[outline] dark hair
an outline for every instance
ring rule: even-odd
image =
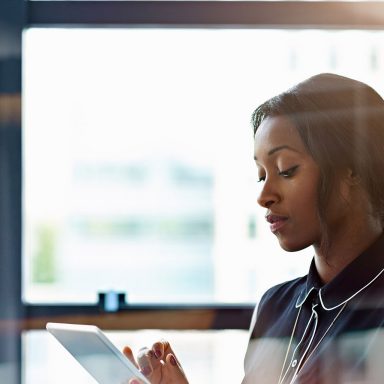
[[[327,229],[324,223],[324,214],[331,195],[334,191],[339,172],[349,168],[356,176],[367,193],[374,210],[380,216],[382,224],[384,223],[384,100],[373,88],[361,82],[338,75],[325,73],[314,76],[302,82],[283,93],[272,98],[264,103],[255,110],[252,116],[252,121],[255,134],[262,121],[267,117],[286,116],[291,119],[309,153],[318,165],[321,173],[318,199],[318,210],[323,229],[327,234]]]

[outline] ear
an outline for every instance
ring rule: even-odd
[[[346,172],[345,182],[350,186],[355,186],[359,184],[360,184],[361,179],[360,178],[356,173],[355,171],[350,168],[348,168]]]
[[[340,173],[340,175],[339,192],[345,201],[352,202],[354,198],[352,197],[361,189],[359,188],[358,188],[360,184],[360,179],[352,169],[349,168]]]

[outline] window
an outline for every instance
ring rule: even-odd
[[[250,116],[254,108],[264,100],[306,77],[321,72],[337,72],[364,80],[383,90],[384,84],[380,75],[384,65],[383,33],[360,31],[297,31],[237,29],[32,29],[25,31],[25,50],[24,200],[24,270],[25,276],[24,297],[27,302],[96,302],[98,292],[111,290],[125,292],[130,303],[175,303],[256,302],[267,288],[277,283],[307,273],[311,249],[295,255],[282,253],[264,221],[263,211],[257,207],[256,169],[253,162]]]

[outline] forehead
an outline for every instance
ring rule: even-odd
[[[272,151],[277,148],[283,147],[287,147],[299,153],[306,154],[307,151],[297,130],[289,118],[282,116],[278,116],[274,117],[268,117],[261,123],[256,132],[254,146],[255,158],[260,159],[268,155]]]

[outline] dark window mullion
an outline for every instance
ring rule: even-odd
[[[315,1],[107,1],[27,1],[27,10],[26,25],[40,27],[46,26],[79,27],[158,26],[189,27],[275,28],[283,28],[306,29],[310,28],[331,29],[383,29],[384,2],[359,1],[355,2]]]

